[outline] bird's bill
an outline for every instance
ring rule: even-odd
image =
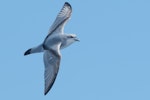
[[[75,41],[81,42],[80,41],[78,38],[75,38]]]

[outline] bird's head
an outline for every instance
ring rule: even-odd
[[[67,41],[71,43],[73,43],[77,41],[79,41],[79,40],[75,34],[68,34],[67,37]]]

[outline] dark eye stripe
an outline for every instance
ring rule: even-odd
[[[68,38],[74,38],[74,36],[70,36],[72,35],[68,36]]]
[[[73,38],[75,37],[71,36],[69,37]]]

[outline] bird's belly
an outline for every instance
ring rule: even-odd
[[[57,36],[53,37],[52,35],[52,37],[48,37],[44,42],[44,46],[47,48],[50,48],[57,44],[61,42],[61,38],[59,36],[55,37]]]

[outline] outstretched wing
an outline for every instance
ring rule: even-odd
[[[45,71],[44,75],[45,83],[45,89],[44,94],[46,95],[49,91],[53,85],[54,82],[56,78],[59,68],[61,56],[59,52],[60,45],[57,45],[57,48],[54,50],[51,49],[47,50],[44,51],[44,57]]]
[[[70,17],[71,15],[72,9],[71,5],[67,2],[66,1],[63,7],[57,16],[49,31],[49,35],[53,33],[54,31],[58,31],[58,33],[63,33],[64,29],[64,26],[67,21]]]

